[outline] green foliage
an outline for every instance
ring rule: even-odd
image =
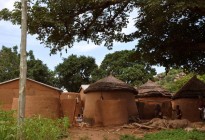
[[[13,113],[15,112],[11,111],[4,111],[0,109],[0,139],[3,140],[14,140],[16,139],[17,127],[16,119],[13,117]]]
[[[49,69],[46,64],[42,64],[44,63],[40,60],[39,59],[35,59],[35,56],[34,56],[32,51],[30,51],[28,52],[27,63],[28,70],[27,72],[27,76],[30,78],[43,83],[54,86],[59,87],[58,81],[55,77],[55,73],[53,71],[49,70]]]
[[[127,135],[122,135],[120,136],[120,140],[138,140],[135,136],[131,135],[129,135],[125,134]]]
[[[85,41],[91,40],[93,42],[98,45],[104,43],[105,46],[112,47],[114,39],[119,40],[126,35],[121,32],[122,28],[126,28],[128,21],[128,13],[133,10],[133,3],[129,3],[130,1],[121,1],[110,0],[106,1],[100,0],[80,0],[76,1],[70,0],[63,0],[55,1],[47,0],[49,1],[41,0],[30,0],[28,5],[28,32],[31,34],[36,34],[39,36],[36,38],[43,42],[46,46],[51,48],[53,53],[64,48],[65,46],[72,47],[74,42]],[[11,21],[14,24],[20,24],[21,15],[21,11],[20,2],[15,2],[15,8],[12,12],[7,9],[0,10],[0,19],[7,20]]]
[[[61,87],[63,87],[67,89],[67,91],[71,91],[76,92],[78,91],[81,84],[89,84],[91,80],[91,74],[96,68],[97,70],[97,66],[95,62],[95,59],[91,57],[81,56],[77,57],[76,55],[71,55],[67,58],[63,58],[63,63],[61,63],[57,66],[56,66],[55,70],[59,80]]]
[[[138,43],[136,46],[136,57],[143,57],[144,61],[148,62],[153,65],[158,65],[166,67],[167,69],[174,68],[181,68],[199,73],[203,73],[205,70],[205,51],[204,47],[205,39],[205,0],[199,0],[195,1],[187,0],[171,0],[167,1],[159,0],[108,0],[104,1],[100,0],[81,0],[77,1],[69,0],[60,0],[56,1],[48,0],[29,0],[28,5],[28,33],[32,34],[37,34],[37,38],[48,47],[51,48],[51,53],[55,53],[63,49],[72,47],[74,42],[84,41],[93,42],[98,45],[103,44],[111,50],[114,41],[127,42],[139,39]],[[21,9],[20,2],[16,2],[14,6],[14,10],[2,9],[0,12],[0,20],[10,21],[14,24],[20,25],[21,17]],[[134,15],[134,22],[135,22],[132,33],[128,34],[123,33],[123,28],[127,28],[130,15]],[[136,13],[130,13],[134,11]]]
[[[92,75],[95,79],[92,80],[97,80],[111,74],[125,82],[134,86],[136,86],[140,85],[144,83],[149,79],[153,79],[153,75],[157,74],[156,73],[154,68],[151,68],[151,66],[145,63],[141,60],[135,60],[133,57],[133,56],[135,52],[133,51],[123,50],[125,51],[118,51],[111,54],[107,54],[101,64],[99,69],[97,69],[97,72],[93,72]]]
[[[68,128],[70,125],[68,118],[64,118],[56,120],[54,120],[46,118],[36,117],[32,117],[34,118],[26,118],[24,122],[23,129],[22,127],[23,135],[26,140],[57,140],[63,137],[68,136]],[[17,139],[17,128],[18,130],[16,118],[12,117],[14,116],[13,111],[6,111],[0,110],[0,139],[3,140],[13,140]]]
[[[15,46],[12,48],[8,48],[4,46],[3,46],[1,50],[0,51],[0,82],[1,82],[15,78],[19,76],[19,67],[20,63],[18,62],[20,62],[19,55],[17,51],[17,46]]]
[[[147,0],[143,1],[139,1],[139,15],[136,20],[136,24],[135,25],[138,30],[136,34],[139,39],[139,43],[137,46],[137,52],[139,52],[145,60],[155,65],[157,64],[166,67],[167,69],[172,68],[178,68],[182,67],[187,70],[202,73],[205,71],[205,52],[204,45],[200,44],[205,42],[205,21],[204,17],[205,13],[205,1],[201,0],[197,1],[183,0],[178,1],[174,0],[165,1],[159,0]]]
[[[198,78],[205,83],[205,74],[201,75],[199,75]]]
[[[182,69],[170,69],[168,73],[166,74],[167,73],[162,73],[158,75],[155,77],[155,81],[166,89],[173,93],[177,92],[180,88],[186,84],[195,74],[196,73],[184,73]],[[205,74],[201,75],[197,75],[197,78],[204,82],[205,82]]]
[[[0,51],[0,82],[2,82],[13,79],[19,77],[20,54],[17,51],[18,47],[16,46],[15,46],[12,48],[7,48],[4,45]],[[54,86],[58,86],[58,81],[59,80],[55,79],[55,73],[50,70],[49,69],[41,60],[35,59],[35,55],[34,57],[32,50],[27,53],[27,74],[28,78],[30,78],[40,82]]]
[[[195,75],[193,73],[187,74],[184,73],[182,69],[170,69],[168,73],[167,74],[163,73],[159,74],[155,79],[156,81],[166,89],[173,93],[177,91],[190,79]]]
[[[67,129],[69,125],[68,121],[67,119],[59,120],[55,120],[57,121],[50,119],[38,117],[35,117],[31,118],[25,119],[23,130],[23,132],[25,139],[34,140],[48,140],[46,139],[52,140],[56,140],[60,138],[60,137],[65,135],[66,134],[65,132]]]
[[[144,136],[145,137],[139,140],[204,140],[205,138],[205,133],[197,131],[197,130],[192,131],[188,132],[182,129],[175,129],[173,130],[163,130],[157,133],[149,134],[147,134]]]

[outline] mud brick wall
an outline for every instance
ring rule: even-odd
[[[181,99],[176,99],[172,101],[172,108],[175,109],[178,104],[182,112],[182,118],[184,119],[188,119],[188,120],[193,122],[200,121],[201,121],[200,118],[200,112],[198,108],[200,107],[200,103],[199,99],[195,98],[194,99],[186,98],[179,98]],[[173,111],[173,113],[173,119],[175,116]]]
[[[60,103],[58,98],[48,97],[40,96],[42,97],[34,96],[26,96],[25,114],[25,117],[31,117],[37,115],[37,116],[39,115],[43,117],[54,119],[55,119],[59,118],[61,113],[60,110]],[[12,110],[17,110],[18,113],[18,98],[13,98]]]

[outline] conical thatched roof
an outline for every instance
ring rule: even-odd
[[[137,97],[171,97],[171,94],[167,91],[164,89],[159,85],[157,83],[150,80],[148,80],[145,84],[141,85],[137,90],[138,90],[138,93]]]
[[[122,81],[116,78],[111,75],[109,76],[99,80],[96,82],[92,84],[90,84],[90,85],[84,92],[85,94],[90,92],[99,91],[127,91],[132,93],[137,94],[137,93],[136,89]]]
[[[205,83],[200,80],[195,76],[193,76],[178,92],[173,95],[173,99],[180,98],[199,98],[197,97],[201,96],[205,98]]]

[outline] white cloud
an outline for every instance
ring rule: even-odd
[[[129,22],[127,26],[127,28],[123,28],[122,31],[123,33],[128,34],[133,32],[137,30],[134,26],[135,22],[135,19],[138,15],[138,10],[137,9],[133,10],[130,14],[129,21],[128,19]]]
[[[73,49],[72,47],[73,51],[77,52],[81,52],[82,54],[82,52],[86,53],[92,51],[93,51],[101,47],[102,46],[96,45],[92,43],[87,44],[86,42],[81,42],[83,43],[74,44],[74,45]]]
[[[1,0],[0,3],[0,9],[7,8],[10,10],[14,9],[13,8],[13,6],[15,1],[20,1],[18,0]]]

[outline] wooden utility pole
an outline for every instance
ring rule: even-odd
[[[25,100],[26,88],[26,84],[27,66],[27,60],[26,51],[27,33],[27,0],[21,0],[21,6],[22,10],[21,19],[21,36],[20,53],[20,72],[19,89],[19,94],[18,111],[18,126],[21,127],[23,123],[25,115]],[[20,139],[22,139],[21,134],[21,132],[19,132],[20,134]]]

